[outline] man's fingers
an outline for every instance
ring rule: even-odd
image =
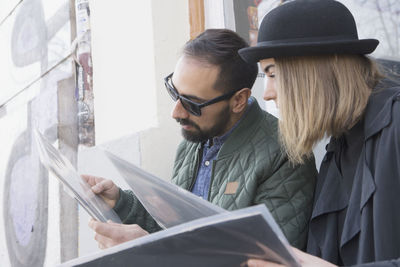
[[[105,249],[113,246],[117,244],[113,241],[113,240],[109,238],[99,234],[95,234],[95,240],[98,242],[100,250],[101,249]]]
[[[95,220],[91,220],[89,223],[89,227],[91,228],[97,233],[106,237],[113,238],[118,237],[119,235],[118,228],[116,225],[112,224],[105,223],[96,221]]]
[[[92,191],[97,194],[98,194],[106,190],[104,187],[104,183],[103,185],[101,181],[99,184],[94,184],[96,185],[92,186]]]
[[[98,247],[101,249],[105,249],[113,246],[117,244],[114,240],[104,235],[100,233],[102,233],[108,229],[107,224],[108,223],[105,223],[99,222],[93,219],[92,218],[89,222],[89,227],[93,229],[96,233],[94,237],[94,238],[98,243]]]
[[[106,179],[104,178],[95,176],[84,174],[80,176],[82,177],[81,178],[87,183],[91,186],[93,186],[102,181]]]
[[[113,222],[112,220],[108,220],[107,223],[109,224],[119,226],[124,224]]]
[[[247,266],[250,267],[284,267],[284,265],[279,264],[265,261],[256,259],[249,259],[247,262]]]
[[[103,180],[92,186],[92,191],[97,194],[99,194],[110,189],[114,186],[114,183],[110,180]]]
[[[95,183],[94,177],[89,175],[84,175],[86,174],[82,175],[81,174],[81,178],[87,183],[91,186],[93,186]]]

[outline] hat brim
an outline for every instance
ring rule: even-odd
[[[362,40],[350,40],[310,42],[298,42],[294,43],[286,42],[276,43],[269,45],[259,45],[252,47],[244,48],[239,50],[240,56],[246,61],[250,63],[254,63],[267,58],[271,58],[293,56],[308,56],[313,55],[336,54],[369,54],[374,51],[379,43],[379,41],[375,39],[364,39]]]

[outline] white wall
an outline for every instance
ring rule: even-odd
[[[141,133],[140,137],[141,163],[142,168],[164,179],[169,180],[172,172],[173,162],[176,148],[182,139],[179,125],[171,118],[171,113],[174,103],[165,89],[164,85],[163,78],[173,71],[183,45],[188,41],[190,37],[189,14],[188,1],[176,0],[171,1],[159,0],[151,0],[154,30],[154,49],[156,92],[156,103],[157,109],[158,127],[149,130]]]
[[[106,1],[90,1],[91,14],[93,70],[95,106],[95,126],[97,147],[83,150],[79,152],[78,170],[82,173],[88,173],[113,179],[123,189],[126,185],[98,149],[106,149],[123,158],[166,180],[170,179],[176,149],[181,139],[178,125],[170,116],[174,104],[164,87],[163,78],[173,70],[181,49],[189,37],[189,24],[188,1],[176,0],[128,1],[116,0],[111,3]],[[85,211],[80,211],[80,256],[98,250],[97,244],[93,239],[94,234],[87,225],[89,219]]]
[[[93,73],[96,139],[98,145],[99,144],[157,125],[155,98],[154,62],[152,13],[150,1],[132,1],[116,0],[111,3],[107,1],[90,1],[91,14]]]

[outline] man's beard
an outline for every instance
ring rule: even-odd
[[[229,106],[228,106],[220,112],[217,116],[217,120],[211,128],[207,130],[202,130],[197,124],[190,120],[186,119],[176,119],[179,124],[184,125],[189,125],[194,127],[196,129],[193,131],[188,131],[182,128],[182,134],[185,139],[191,142],[197,142],[195,143],[203,142],[215,137],[223,134],[227,130],[226,128],[229,123],[231,115],[230,113]]]

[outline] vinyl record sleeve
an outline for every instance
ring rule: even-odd
[[[216,215],[200,219],[167,229],[96,253],[66,262],[60,266],[103,267],[107,266],[122,267],[128,266],[167,267],[189,266],[198,267],[245,266],[246,261],[251,258],[271,261],[293,267],[300,266],[294,255],[287,241],[280,230],[276,231],[277,226],[264,204],[256,206]]]
[[[131,188],[135,195],[155,221],[164,229],[197,219],[214,215],[228,211],[211,203],[176,185],[163,180],[124,160],[107,151],[103,151]]]
[[[117,223],[121,223],[120,219],[113,209],[109,207],[103,199],[93,193],[89,184],[88,184],[82,179],[68,159],[63,156],[58,149],[54,148],[50,142],[38,131],[34,129],[34,135],[39,154],[40,160],[43,165],[57,177],[59,181],[63,184],[65,191],[78,201],[81,206],[87,211],[90,216],[99,221],[104,222],[111,220]]]

